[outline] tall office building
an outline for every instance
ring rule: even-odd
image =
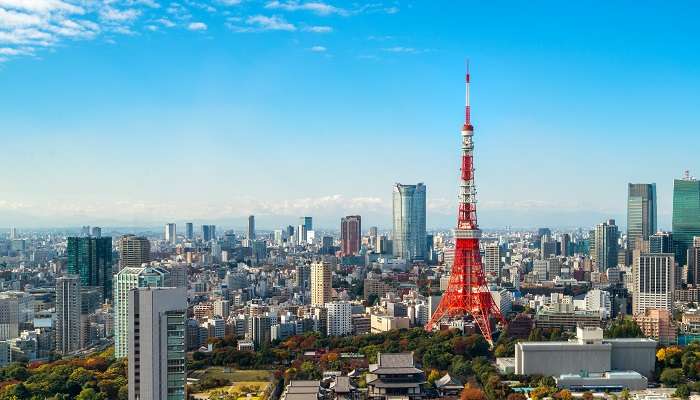
[[[687,250],[692,244],[693,236],[700,236],[700,181],[690,177],[686,170],[685,178],[674,180],[672,230],[675,255],[675,260],[682,266],[686,264],[687,254]]]
[[[148,266],[137,268],[128,267],[119,271],[114,278],[115,285],[113,306],[114,314],[114,325],[115,357],[120,358],[127,357],[128,353],[128,339],[130,334],[128,318],[129,312],[129,291],[136,288],[151,287],[163,287],[168,277],[169,273],[165,268]]]
[[[298,264],[296,267],[295,286],[304,291],[310,288],[310,281],[311,269],[310,265],[306,264]]]
[[[668,232],[657,232],[649,237],[649,252],[654,254],[663,253],[673,253],[673,247],[672,234]]]
[[[569,234],[565,233],[561,235],[560,240],[558,245],[559,255],[566,257],[571,255],[569,249],[571,241],[571,237]]]
[[[17,229],[16,227],[11,227],[10,230],[9,239],[13,240],[18,238]]]
[[[185,337],[185,325],[187,318],[187,295],[185,290],[180,288],[164,288],[137,288],[129,291],[128,327],[132,334],[129,338],[128,363],[129,400],[185,400],[186,370]]]
[[[541,259],[547,259],[557,254],[557,247],[558,245],[556,240],[548,235],[544,235],[546,236],[541,237],[540,241]]]
[[[102,237],[98,238],[90,237],[69,237],[67,240],[67,270],[68,274],[80,276],[81,286],[98,286],[103,288],[105,298],[111,298],[112,294],[112,278],[113,274],[112,247],[112,237]]]
[[[597,225],[595,231],[595,261],[598,272],[603,272],[610,268],[618,266],[618,243],[619,233],[618,228],[615,224],[615,220],[611,219],[607,221]]]
[[[33,322],[34,316],[33,296],[28,293],[16,291],[8,291],[4,292],[0,292],[0,341],[3,341],[19,337],[21,330],[30,329]]]
[[[422,182],[415,185],[405,185],[397,183],[393,187],[393,256],[407,260],[425,260],[426,246],[426,187]]]
[[[638,184],[628,183],[628,190],[627,213],[627,236],[628,248],[632,250],[637,249],[641,250],[642,242],[648,240],[650,235],[654,234],[657,230],[657,210],[656,187],[655,183],[649,184]]]
[[[689,284],[696,285],[700,285],[700,237],[694,237],[693,246],[689,247],[687,253],[687,266],[688,264],[687,283]]]
[[[133,235],[125,235],[119,238],[118,245],[119,253],[120,257],[119,262],[119,268],[120,270],[126,267],[140,268],[142,264],[150,262],[150,242],[147,238]]]
[[[498,278],[500,277],[500,267],[501,249],[498,243],[490,243],[484,247],[484,256],[483,260],[484,272],[487,276]]]
[[[306,226],[302,224],[303,225],[298,225],[297,230],[297,244],[300,245],[307,243],[307,231]]]
[[[102,232],[100,227],[92,227],[91,230],[91,236],[94,237],[98,238],[102,236],[101,235]]]
[[[304,217],[300,217],[299,220],[299,224],[304,226],[307,232],[313,231],[313,228],[312,217],[306,216]]]
[[[332,276],[329,262],[318,262],[312,263],[311,268],[311,306],[322,306],[331,300]]]
[[[214,225],[202,225],[202,237],[205,242],[216,239],[216,226]]]
[[[361,218],[358,214],[354,216],[346,216],[341,219],[341,233],[342,251],[343,255],[348,256],[357,255],[360,249],[361,235]]]
[[[352,334],[352,308],[350,303],[346,301],[336,301],[327,303],[325,305],[327,312],[327,335],[332,336],[342,336]]]
[[[67,275],[56,279],[56,293],[55,302],[56,316],[55,329],[56,351],[60,354],[68,354],[80,350],[81,346],[81,320],[82,300],[80,281],[79,275]]]
[[[676,287],[676,281],[677,277],[673,254],[652,254],[635,251],[633,270],[633,313],[636,315],[645,313],[647,309],[665,309],[672,313],[673,309],[674,294]]]
[[[249,215],[248,220],[247,239],[252,240],[254,240],[256,236],[255,229],[255,219],[254,215]]]
[[[193,223],[189,222],[188,221],[185,225],[185,236],[187,240],[191,240],[195,238],[194,237]]]
[[[270,317],[266,315],[256,315],[254,316],[250,316],[248,321],[248,338],[253,341],[256,348],[260,348],[262,345],[271,343],[271,324]]]
[[[167,223],[164,228],[164,235],[165,241],[171,244],[175,244],[176,242],[176,224],[174,223]]]

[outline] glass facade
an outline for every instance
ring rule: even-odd
[[[687,258],[687,249],[693,245],[693,236],[700,236],[700,181],[689,178],[674,180],[673,208],[672,229],[675,258],[679,265],[685,265]]]
[[[112,257],[112,237],[69,237],[67,241],[67,273],[80,276],[80,282],[82,287],[91,286],[98,286],[103,288],[103,292],[104,298],[112,298],[112,278],[113,274]]]
[[[405,185],[396,183],[393,189],[393,256],[407,260],[425,260],[426,252],[427,248],[426,243],[426,186],[421,183],[414,185]]]
[[[634,184],[630,183],[628,186],[627,228],[627,239],[631,249],[640,248],[641,242],[646,240],[657,231],[657,211],[656,188],[656,184]]]
[[[167,327],[167,396],[168,400],[185,400],[186,363],[185,350],[185,326],[186,316],[184,311],[166,311]]]

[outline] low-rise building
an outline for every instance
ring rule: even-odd
[[[409,317],[396,317],[384,315],[371,314],[371,333],[376,333],[387,332],[392,330],[403,329],[409,329],[410,321]]]
[[[368,399],[373,400],[387,400],[394,399],[421,400],[424,396],[423,387],[426,383],[424,371],[415,367],[413,353],[377,353],[377,364],[370,364],[366,378]]]
[[[673,322],[672,314],[667,309],[646,309],[643,314],[637,314],[634,319],[637,324],[643,332],[645,336],[653,338],[665,345],[674,344],[677,340],[677,329]]]

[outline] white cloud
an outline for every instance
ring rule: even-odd
[[[207,30],[207,26],[205,23],[201,22],[193,22],[189,24],[187,28],[192,31],[198,31]]]
[[[272,16],[270,17],[262,15],[256,15],[246,18],[246,24],[254,27],[259,30],[284,31],[294,31],[297,29],[296,26],[291,23],[287,22],[284,18],[277,16]]]
[[[304,28],[304,31],[316,33],[329,33],[333,31],[333,28],[329,26],[310,26]]]
[[[323,46],[317,45],[316,46],[312,46],[310,49],[310,51],[315,52],[326,52],[327,50],[327,48]]]
[[[22,10],[30,12],[46,14],[54,12],[62,12],[74,14],[84,14],[84,8],[59,0],[0,0],[0,7],[10,9]]]
[[[397,46],[392,46],[394,47],[383,48],[382,50],[386,52],[397,53],[413,54],[417,54],[424,53],[430,51],[427,49],[419,49],[411,47]]]
[[[138,17],[142,13],[136,9],[126,9],[122,10],[107,6],[100,10],[100,17],[105,20],[119,22],[128,22],[132,21]]]
[[[174,27],[176,24],[168,19],[166,18],[161,18],[156,20],[156,21],[166,27]]]
[[[217,3],[227,6],[232,6],[239,5],[241,2],[241,0],[217,0]]]
[[[343,15],[347,15],[349,11],[319,1],[301,2],[293,0],[285,1],[279,1],[275,0],[268,2],[265,6],[265,8],[272,9],[279,9],[287,11],[308,11],[313,12],[319,15],[329,15],[334,14]]]
[[[28,14],[26,13],[7,10],[0,8],[0,28],[12,28],[19,27],[34,26],[42,24],[45,20],[37,15]]]

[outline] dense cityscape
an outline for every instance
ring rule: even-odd
[[[698,160],[700,113],[700,2],[665,2],[510,2],[379,0],[0,0],[0,400],[700,400],[700,184]]]
[[[569,232],[553,229],[481,231],[477,225],[470,96],[470,73],[466,74],[466,117],[462,130],[459,207],[455,230],[426,230],[426,183],[393,185],[393,227],[389,230],[363,226],[361,214],[341,217],[337,229],[316,229],[312,216],[300,216],[296,224],[269,230],[256,228],[256,215],[249,215],[246,227],[218,229],[214,224],[167,222],[162,231],[83,226],[79,229],[22,230],[11,227],[0,241],[0,366],[0,399],[187,399],[376,400],[448,398],[475,399],[575,398],[643,399],[686,398],[700,389],[700,342],[700,276],[700,182],[687,173],[674,181],[672,231],[658,230],[656,183],[628,183],[626,233],[611,219]]]

